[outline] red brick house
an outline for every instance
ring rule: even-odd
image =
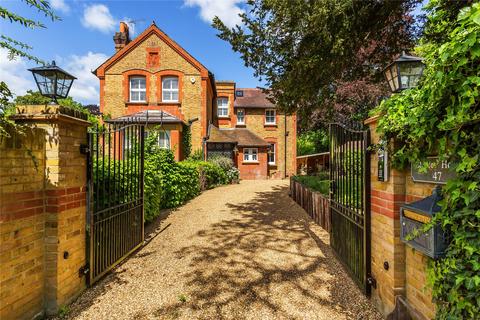
[[[234,81],[215,81],[213,73],[153,24],[134,39],[130,39],[128,27],[125,23],[121,23],[119,32],[114,35],[116,53],[96,69],[93,73],[100,79],[100,111],[114,122],[136,119],[164,128],[159,144],[163,147],[173,149],[176,160],[182,160],[189,155],[184,154],[182,146],[184,131],[188,129],[191,135],[192,151],[201,150],[207,158],[221,153],[232,158],[239,169],[241,179],[250,179],[283,178],[295,172],[296,146],[296,116],[282,114],[268,99],[263,90],[252,88],[237,89]]]

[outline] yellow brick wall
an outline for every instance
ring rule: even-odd
[[[427,268],[430,258],[406,245],[406,270],[407,274],[406,281],[406,294],[407,302],[421,314],[429,319],[433,319],[435,315],[435,306],[432,301],[431,290],[427,285],[426,276]],[[406,181],[406,188],[407,202],[412,202],[431,195],[435,185],[429,183],[415,182],[414,183],[409,170]]]
[[[0,262],[1,266],[0,279],[0,319],[9,319],[18,318],[29,319],[41,312],[43,307],[44,271],[44,229],[45,216],[43,210],[43,185],[45,169],[45,146],[44,133],[41,128],[31,130],[27,129],[24,136],[15,135],[10,139],[6,138],[0,139]]]
[[[416,310],[425,317],[429,319],[434,319],[435,315],[435,306],[432,300],[431,293],[431,289],[427,287],[427,267],[429,258],[421,253],[407,246],[406,251],[406,295],[408,303]]]
[[[124,95],[123,73],[134,69],[147,70],[150,74],[149,85],[148,108],[152,108],[161,109],[162,105],[157,98],[157,94],[159,83],[158,75],[156,73],[167,70],[173,70],[183,72],[183,81],[180,85],[183,93],[181,104],[178,108],[183,115],[186,121],[190,119],[199,118],[199,120],[193,123],[191,128],[192,138],[192,150],[200,149],[203,137],[201,124],[205,121],[202,111],[202,96],[205,96],[204,100],[208,102],[207,93],[202,91],[202,80],[200,71],[196,68],[156,35],[156,34],[152,34],[112,66],[105,73],[104,100],[103,112],[113,118],[115,118],[126,114],[126,107]],[[160,62],[158,67],[151,68],[146,66],[146,57],[147,53],[146,49],[151,47],[156,47],[160,49]]]
[[[85,286],[85,277],[78,277],[78,269],[85,264],[85,218],[86,214],[85,199],[85,179],[86,175],[85,156],[80,154],[80,144],[86,143],[86,123],[69,117],[57,117],[55,107],[47,106],[52,110],[52,115],[44,116],[45,106],[26,108],[27,114],[32,116],[25,135],[8,139],[0,139],[0,260],[2,271],[0,275],[0,319],[30,319],[46,312],[51,314],[56,313],[60,305],[67,303],[82,291]],[[62,254],[69,251],[69,257],[65,260]]]
[[[372,290],[372,297],[378,308],[385,316],[394,310],[395,304],[395,295],[405,296],[408,304],[422,316],[428,319],[434,318],[435,308],[431,298],[431,290],[426,287],[426,269],[429,258],[405,245],[400,239],[400,228],[399,217],[401,205],[406,202],[411,202],[430,195],[435,185],[424,183],[414,183],[411,177],[410,170],[398,171],[390,167],[388,182],[377,181],[378,157],[376,153],[371,155],[371,238],[372,274],[377,282],[377,288]],[[376,120],[372,118],[369,122],[372,143],[378,143],[379,138],[376,132]],[[389,264],[389,270],[385,270],[383,264],[386,260]]]

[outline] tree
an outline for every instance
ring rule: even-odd
[[[12,114],[14,105],[9,101],[13,98],[13,94],[6,83],[2,81],[0,84],[0,136],[8,136],[9,128],[16,128],[15,123],[8,118]],[[33,48],[25,43],[16,40],[4,34],[0,34],[0,48],[4,48],[8,50],[9,54],[8,58],[12,60],[18,57],[23,57],[36,62],[38,64],[45,64],[42,60],[27,52]],[[45,25],[40,21],[24,17],[8,10],[0,6],[0,18],[4,19],[30,29],[45,28]],[[53,21],[60,20],[59,16],[56,16],[50,6],[49,2],[45,0],[21,0],[32,8],[37,9],[38,12]]]
[[[421,0],[382,1],[374,0],[357,1],[353,0],[248,0],[247,5],[247,12],[241,15],[244,26],[230,29],[216,16],[212,25],[219,30],[218,37],[229,42],[234,50],[240,53],[245,65],[254,69],[255,75],[266,80],[273,102],[282,109],[288,112],[298,111],[303,120],[315,118],[322,120],[337,118],[339,112],[348,115],[359,113],[361,117],[376,104],[378,98],[387,93],[382,74],[383,67],[397,54],[403,50],[412,48],[418,31],[413,17],[408,14]]]
[[[442,199],[439,203],[441,209],[420,232],[425,232],[437,224],[446,232],[449,243],[443,258],[429,261],[428,280],[432,290],[432,296],[437,305],[436,319],[477,319],[480,312],[480,131],[480,95],[478,89],[480,85],[480,3],[476,1],[462,1],[430,0],[427,9],[428,13],[425,34],[418,49],[422,54],[426,66],[423,73],[423,78],[418,87],[403,91],[382,102],[375,112],[381,115],[378,122],[377,132],[383,141],[398,140],[397,148],[391,148],[390,155],[391,163],[398,169],[405,169],[409,164],[420,163],[433,154],[438,155],[440,161],[449,161],[456,175],[442,187]]]

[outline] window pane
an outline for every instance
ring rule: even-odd
[[[140,92],[139,100],[141,101],[145,101],[146,99],[146,93],[147,92],[144,91]]]
[[[178,79],[176,78],[172,79],[171,80],[171,88],[174,89],[178,89]]]
[[[139,92],[135,91],[132,91],[131,94],[131,100],[134,101],[138,101],[139,99]]]
[[[164,90],[162,92],[162,99],[163,101],[167,101],[171,100],[171,95],[170,91]]]
[[[138,82],[139,88],[144,89],[146,89],[146,80],[144,77],[143,79],[139,79]]]
[[[179,92],[175,91],[171,93],[171,100],[178,101],[178,93]]]

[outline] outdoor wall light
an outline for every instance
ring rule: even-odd
[[[390,87],[391,91],[395,93],[403,90],[412,88],[417,86],[420,79],[423,73],[424,68],[423,59],[418,57],[407,55],[403,51],[401,56],[388,65],[385,69],[384,72],[386,79]]]
[[[52,99],[52,103],[57,103],[57,98],[66,98],[73,83],[76,78],[57,66],[56,65],[54,60],[50,65],[34,68],[28,69],[33,75],[36,83],[40,92],[43,96],[48,97]]]

